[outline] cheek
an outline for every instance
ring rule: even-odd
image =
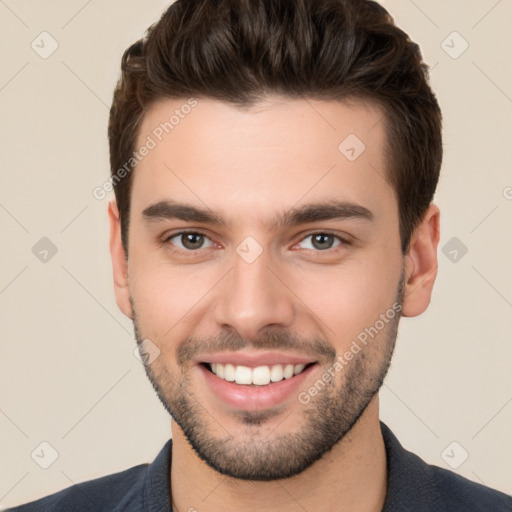
[[[325,333],[326,338],[331,340],[337,351],[341,351],[350,345],[351,341],[367,328],[374,325],[381,315],[386,313],[394,304],[401,272],[400,260],[390,258],[387,263],[381,255],[380,259],[364,261],[333,267],[327,271],[323,269],[316,275],[309,273],[304,279],[299,296],[304,298],[305,303],[319,318],[319,325]]]
[[[194,323],[194,318],[201,309],[203,300],[214,283],[211,270],[205,269],[200,270],[191,265],[178,267],[153,260],[146,255],[132,254],[131,271],[129,280],[130,292],[135,305],[137,320],[141,334],[148,338],[153,339],[160,345],[163,352],[189,334]]]

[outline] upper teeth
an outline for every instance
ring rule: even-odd
[[[272,382],[277,382],[284,379],[288,379],[295,375],[299,374],[305,368],[304,364],[293,365],[293,364],[266,366],[260,366],[253,368],[239,365],[237,366],[231,364],[211,363],[210,366],[212,371],[219,377],[227,381],[234,382],[245,385],[266,385]]]

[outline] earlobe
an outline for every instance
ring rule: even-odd
[[[433,287],[437,273],[437,250],[440,234],[439,224],[440,220],[440,212],[438,207],[432,203],[427,210],[422,220],[412,234],[409,249],[405,258],[405,282],[402,312],[403,316],[411,317],[419,315],[426,310],[430,302]]]
[[[130,295],[128,283],[128,261],[123,247],[121,235],[121,226],[119,212],[115,201],[111,201],[108,206],[108,213],[110,225],[110,250],[113,268],[114,288],[117,303],[119,308],[128,318],[133,319],[133,312],[130,300]]]

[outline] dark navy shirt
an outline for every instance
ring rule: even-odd
[[[512,497],[479,484],[470,481],[454,473],[438,467],[429,465],[412,453],[405,450],[385,424],[381,423],[381,428],[386,448],[388,472],[388,489],[383,512],[512,512]],[[170,501],[170,467],[172,452],[172,440],[168,440],[152,464],[142,464],[121,472],[75,485],[52,495],[8,510],[14,512],[172,512]]]

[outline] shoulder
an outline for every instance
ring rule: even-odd
[[[169,439],[151,464],[145,463],[120,472],[74,485],[59,492],[29,503],[9,509],[5,512],[139,512],[143,510],[149,510],[153,512],[166,512],[171,510],[170,501],[170,487],[169,476],[172,454],[172,439]]]
[[[483,485],[471,481],[459,475],[452,472],[436,466],[430,466],[435,484],[443,503],[448,511],[456,511],[463,510],[467,512],[512,512],[512,497],[508,495]]]
[[[100,512],[115,512],[123,510],[141,510],[143,483],[148,464],[142,464],[123,471],[74,485],[56,493],[26,504],[9,509],[5,512],[85,512],[89,511]],[[128,506],[134,508],[126,508]]]
[[[437,466],[428,464],[415,454],[403,448],[389,428],[381,422],[381,429],[386,449],[388,472],[388,490],[384,512],[408,512],[412,510],[419,512],[512,512],[512,497],[493,489],[471,481],[457,474]]]

